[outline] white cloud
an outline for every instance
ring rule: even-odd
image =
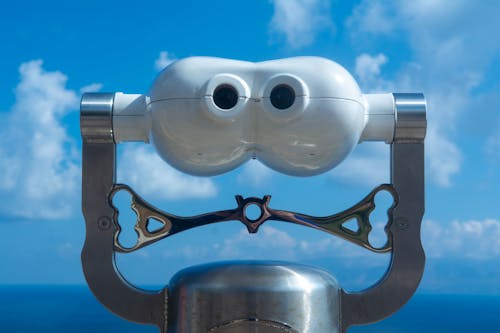
[[[155,61],[155,69],[159,71],[163,70],[166,67],[176,59],[170,55],[169,54],[167,51],[161,51],[159,54],[158,58]]]
[[[250,234],[244,229],[228,237],[224,240],[205,247],[191,244],[168,251],[168,256],[181,256],[187,259],[214,258],[223,259],[233,258],[246,259],[259,259],[298,260],[312,258],[374,258],[378,255],[335,236],[327,235],[307,239],[306,233],[297,235],[290,233],[284,228],[277,228],[267,225],[263,225],[257,234]],[[427,258],[459,258],[477,260],[500,258],[500,220],[492,219],[483,219],[485,220],[452,221],[448,223],[442,223],[431,220],[425,220],[422,224],[422,241]],[[370,236],[370,241],[374,244],[383,244],[385,240],[383,229],[385,223],[373,222],[375,237]]]
[[[451,2],[447,0],[418,0],[410,2],[399,0],[397,2],[397,10],[401,10],[405,16],[413,16],[421,20],[427,20],[433,22],[436,20],[440,20],[445,21],[456,16],[467,5],[475,5],[474,2],[463,0],[456,0]]]
[[[351,17],[347,19],[347,24],[353,31],[358,32],[389,33],[393,31],[395,23],[388,12],[390,8],[375,0],[365,0],[355,8]]]
[[[355,71],[361,80],[368,80],[380,75],[380,70],[381,66],[388,62],[388,58],[384,54],[380,53],[378,55],[374,56],[364,53],[356,58]]]
[[[329,258],[333,257],[340,258],[373,258],[376,254],[333,235],[324,234],[319,237],[304,239],[304,235],[308,234],[312,231],[302,232],[298,235],[288,232],[286,225],[279,228],[268,225],[263,225],[256,234],[250,234],[244,227],[238,232],[226,237],[223,241],[208,245],[199,245],[193,244],[177,247],[175,251],[169,250],[164,253],[164,257],[181,256],[186,259],[211,259],[226,260],[234,258],[250,260],[284,260],[291,261],[304,259]],[[383,224],[377,222],[373,228],[383,230]],[[382,243],[380,235],[376,235],[377,244]]]
[[[388,62],[387,56],[381,53],[374,56],[364,53],[356,58],[355,67],[355,72],[359,80],[359,84],[364,92],[385,92],[393,90],[393,88],[391,84],[381,77],[381,67]]]
[[[383,183],[390,183],[390,177],[389,170],[390,160],[389,147],[385,144],[381,143],[365,142],[358,146],[352,154],[338,166],[329,173],[336,180],[343,183],[363,185],[373,187]]]
[[[236,236],[225,239],[222,245],[219,249],[218,254],[221,258],[225,258],[237,256],[239,257],[256,258],[263,256],[267,256],[270,250],[272,252],[277,251],[282,259],[293,259],[295,256],[294,250],[297,244],[296,240],[286,232],[270,226],[263,226],[258,234],[249,234],[246,229],[242,229]],[[252,251],[247,251],[245,250],[250,247],[257,248]]]
[[[126,144],[118,165],[118,173],[119,181],[130,184],[136,191],[142,195],[150,195],[160,199],[170,199],[201,198],[212,197],[217,194],[217,188],[211,179],[207,178],[195,177],[184,174],[174,169],[161,159],[151,146]]]
[[[256,159],[252,159],[245,164],[242,168],[241,173],[237,176],[238,183],[244,185],[248,185],[254,187],[259,187],[265,184],[271,180],[273,172],[271,169],[264,165]]]
[[[184,258],[189,260],[193,259],[202,260],[217,258],[219,260],[225,260],[233,258],[243,259],[268,259],[270,251],[275,255],[274,259],[289,260],[295,259],[299,249],[299,245],[298,241],[285,231],[266,225],[265,225],[260,228],[258,233],[252,234],[248,233],[247,229],[243,227],[237,232],[224,238],[222,241],[203,245],[191,244],[177,247],[173,252],[171,248],[162,254],[166,258],[182,256]]]
[[[461,164],[463,160],[462,154],[456,145],[447,138],[438,132],[435,126],[429,126],[426,139],[429,144],[427,146],[428,155],[430,156],[428,160],[429,170],[429,177],[433,182],[442,187],[451,187],[451,176],[459,172]]]
[[[81,88],[80,89],[80,94],[82,94],[88,92],[97,92],[101,90],[103,86],[103,84],[99,83],[92,83],[90,84],[85,86]]]
[[[422,239],[427,256],[431,258],[452,257],[474,259],[481,259],[496,258],[500,256],[500,221],[493,219],[483,219],[485,220],[453,221],[450,223],[441,223],[430,220],[424,221],[422,228]]]
[[[386,1],[374,0],[363,0],[359,5],[354,8],[352,15],[348,18],[346,22],[354,36],[359,37],[360,33],[391,34],[400,29],[406,29],[407,26],[412,25],[417,28],[419,24],[423,24],[428,23],[434,25],[439,21],[440,24],[446,24],[463,11],[465,1],[459,0],[451,2],[446,0],[418,0],[410,2],[402,0],[390,0]],[[468,4],[474,6],[474,3],[470,2]],[[420,27],[424,29],[427,27]]]
[[[79,196],[79,182],[80,178],[79,159],[75,143],[70,137],[62,124],[62,119],[70,112],[78,109],[78,99],[75,92],[66,88],[67,77],[59,71],[48,72],[43,69],[41,59],[21,64],[19,70],[21,78],[15,90],[16,102],[1,123],[0,150],[0,193],[2,200],[1,211],[6,214],[31,218],[62,218],[72,215]]]
[[[274,7],[274,13],[270,25],[271,32],[284,35],[288,44],[293,48],[299,48],[311,44],[319,32],[325,29],[333,29],[333,24],[329,15],[330,3],[326,0],[272,0]]]
[[[400,73],[394,80],[393,86],[400,91],[424,91],[428,101],[428,120],[427,155],[430,167],[431,178],[438,186],[452,186],[453,177],[459,173],[463,159],[461,151],[456,142],[456,128],[459,118],[472,117],[473,107],[473,98],[477,98],[477,93],[472,90],[479,85],[493,60],[500,50],[500,40],[490,38],[491,32],[498,30],[499,6],[489,6],[486,2],[444,1],[421,0],[410,3],[400,0],[384,1],[364,0],[355,9],[347,24],[351,31],[353,39],[362,43],[363,38],[377,45],[376,37],[406,36],[413,54],[400,69]]]

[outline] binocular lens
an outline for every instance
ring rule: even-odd
[[[292,106],[295,100],[295,93],[292,87],[284,84],[280,84],[273,88],[270,94],[270,100],[272,105],[276,108],[282,110],[286,109]]]
[[[219,108],[224,110],[228,110],[232,108],[237,104],[238,100],[238,92],[234,87],[230,85],[225,84],[217,87],[213,94],[213,98],[214,102]]]

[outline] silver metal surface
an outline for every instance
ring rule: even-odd
[[[366,290],[356,293],[348,293],[342,291],[341,298],[342,328],[344,333],[350,325],[365,324],[381,320],[401,308],[411,297],[418,286],[424,270],[425,256],[421,243],[420,234],[420,228],[424,210],[424,143],[393,143],[391,147],[391,177],[392,183],[399,196],[399,202],[393,211],[393,223],[390,228],[393,237],[391,259],[389,267],[386,273],[377,284]]]
[[[269,220],[279,221],[297,224],[317,229],[340,237],[357,245],[378,253],[389,252],[392,247],[392,239],[389,228],[392,223],[392,209],[397,205],[398,197],[392,185],[385,184],[378,186],[357,204],[339,213],[323,217],[318,217],[282,210],[276,210],[269,207],[271,196],[265,196],[261,199],[253,197],[247,198],[236,196],[238,208],[213,212],[191,217],[181,217],[164,212],[149,204],[127,185],[116,184],[110,194],[110,202],[118,191],[127,191],[131,196],[131,208],[136,214],[137,218],[134,227],[137,237],[135,245],[128,247],[123,246],[119,241],[120,227],[118,220],[119,212],[115,207],[114,221],[118,228],[115,238],[115,247],[117,251],[125,253],[132,252],[165,238],[183,231],[209,224],[230,221],[241,221],[247,228],[250,233],[255,233],[263,223]],[[385,229],[387,236],[387,240],[385,244],[379,247],[373,246],[368,239],[372,228],[370,221],[370,214],[375,208],[375,196],[382,191],[387,191],[393,198],[393,203],[387,212],[388,219]],[[258,207],[261,213],[257,219],[251,219],[246,216],[246,209],[251,206]],[[163,226],[153,231],[147,230],[151,218],[163,224]],[[355,221],[357,225],[357,231],[343,226],[351,220]]]
[[[95,143],[113,143],[112,117],[114,94],[112,93],[87,93],[82,96],[80,107],[80,125],[82,138],[84,142]]]
[[[415,143],[423,141],[425,137],[427,124],[426,119],[426,101],[424,95],[419,93],[393,93],[396,112],[396,121],[394,142],[411,142]]]
[[[113,223],[113,210],[108,200],[108,196],[115,182],[115,143],[99,139],[97,144],[94,140],[97,136],[90,134],[90,143],[84,136],[82,151],[82,208],[86,224],[86,237],[81,256],[83,271],[89,287],[100,302],[116,314],[126,319],[141,323],[154,324],[164,330],[165,316],[164,311],[166,291],[151,293],[135,288],[123,278],[116,267],[114,249],[113,244],[117,226]],[[91,96],[85,94],[85,105],[95,105],[91,112],[86,112],[84,116],[85,121],[82,125],[82,135],[89,135],[89,132],[83,133],[83,128],[89,124],[101,124],[93,127],[100,129],[90,133],[107,133],[103,120],[111,114],[111,108],[101,101],[108,99],[109,95],[92,94]],[[98,120],[94,121],[90,118],[94,115]],[[100,111],[97,105],[104,107]],[[94,103],[90,100],[95,97]]]
[[[281,333],[285,332],[306,333],[339,333],[339,289],[336,281],[328,273],[313,267],[303,265],[271,261],[257,262],[236,261],[196,266],[181,271],[172,278],[170,285],[168,328],[168,333],[205,333],[209,332],[220,333],[226,332],[237,333]]]

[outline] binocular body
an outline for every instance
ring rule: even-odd
[[[391,94],[362,94],[355,80],[343,67],[329,60],[316,57],[301,57],[255,63],[206,57],[194,57],[175,62],[158,75],[147,95],[116,94],[113,116],[113,128],[116,141],[147,141],[151,139],[159,155],[171,165],[184,172],[196,175],[210,176],[228,172],[252,158],[256,158],[269,167],[283,173],[296,176],[310,176],[328,171],[342,161],[360,141],[372,141],[379,140],[389,142],[393,139],[395,124],[394,99]]]

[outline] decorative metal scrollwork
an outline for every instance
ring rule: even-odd
[[[190,217],[181,217],[161,211],[148,203],[128,186],[123,184],[116,184],[110,194],[110,201],[114,211],[114,221],[117,227],[114,244],[116,252],[126,253],[134,251],[172,235],[189,229],[213,223],[238,220],[244,224],[250,233],[256,233],[261,225],[269,220],[287,222],[302,225],[320,230],[340,237],[357,245],[378,253],[389,252],[392,248],[392,236],[390,232],[390,226],[392,222],[392,211],[398,202],[398,196],[392,185],[384,184],[377,187],[358,203],[343,211],[333,215],[322,217],[318,217],[282,210],[276,210],[269,207],[271,196],[267,195],[262,198],[236,196],[237,205],[236,209],[223,210]],[[136,244],[131,247],[124,247],[118,239],[121,229],[118,219],[119,211],[113,204],[113,196],[120,191],[126,191],[132,196],[131,207],[137,215],[137,219],[134,228],[138,236]],[[370,221],[370,214],[375,208],[375,195],[381,191],[385,191],[390,193],[393,199],[393,203],[387,211],[388,221],[385,227],[387,238],[386,243],[380,247],[373,246],[368,239],[372,228]],[[255,219],[249,218],[246,211],[252,204],[260,208],[260,216]],[[153,218],[161,223],[162,227],[153,231],[148,230],[148,225]],[[354,218],[357,224],[357,231],[343,225]]]

